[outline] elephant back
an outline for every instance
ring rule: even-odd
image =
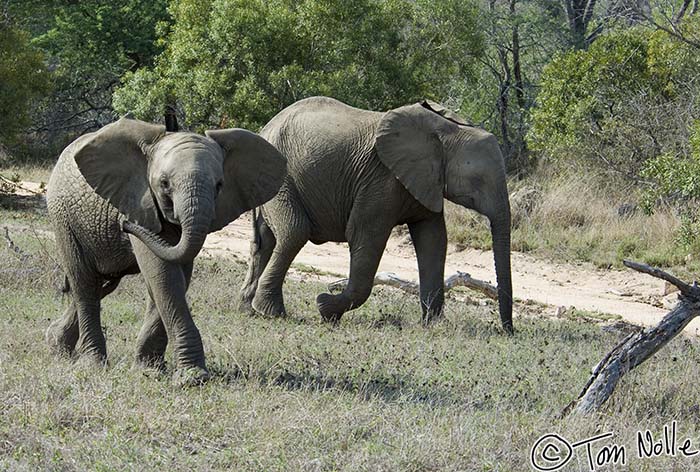
[[[374,134],[383,114],[354,108],[336,100],[324,97],[313,97],[293,104],[274,117],[261,131],[261,135],[275,146],[287,159],[288,176],[275,200],[283,200],[292,195],[299,199],[319,240],[344,240],[346,225],[356,197],[370,181],[383,182],[390,174],[377,158],[374,148]],[[371,178],[377,173],[383,173],[381,178]],[[285,202],[278,202],[281,208]]]

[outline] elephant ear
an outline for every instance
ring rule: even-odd
[[[459,125],[473,127],[474,125],[466,120],[462,117],[451,110],[445,107],[441,104],[428,99],[426,99],[420,102],[422,106]]]
[[[237,129],[209,130],[204,133],[216,142],[224,149],[224,184],[217,199],[215,218],[209,231],[217,231],[246,211],[261,205],[276,195],[286,175],[287,162],[285,157],[269,142],[257,134],[247,130]]]
[[[382,163],[388,167],[416,200],[433,212],[442,212],[443,206],[445,157],[441,137],[457,130],[457,125],[423,106],[419,103],[398,108],[387,112],[379,123],[376,139],[376,148],[378,156]]]
[[[74,159],[80,172],[91,187],[103,198],[116,208],[131,221],[139,224],[156,233],[162,231],[157,207],[148,182],[148,159],[146,151],[165,134],[165,127],[146,123],[127,116],[114,123],[107,125],[89,137],[74,154]]]

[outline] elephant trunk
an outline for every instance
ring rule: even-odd
[[[502,325],[505,331],[509,334],[513,334],[512,311],[512,288],[510,255],[511,257],[511,223],[509,202],[507,196],[505,196],[496,214],[490,218],[493,247],[498,291],[499,311]]]
[[[180,219],[181,233],[179,241],[173,246],[148,229],[136,223],[124,221],[122,227],[125,232],[132,234],[140,240],[157,256],[166,261],[178,264],[191,263],[201,249],[205,241],[212,218],[211,211],[201,211],[197,209],[212,207],[205,205],[192,205],[191,202],[199,199],[188,199],[190,203]]]

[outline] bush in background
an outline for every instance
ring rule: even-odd
[[[30,111],[33,103],[48,93],[50,89],[49,76],[44,63],[44,57],[40,50],[31,44],[29,34],[12,26],[7,22],[0,21],[0,111],[0,163],[5,153],[3,149],[16,144],[17,135],[31,123],[31,116]]]
[[[328,95],[358,107],[383,110],[423,98],[442,99],[454,80],[468,81],[471,76],[471,66],[481,47],[481,39],[476,22],[476,8],[472,3],[454,0],[440,2],[397,0],[361,0],[353,2],[337,0],[289,2],[282,0],[179,0],[171,3],[170,9],[174,22],[172,28],[160,39],[167,47],[154,66],[126,74],[123,85],[115,92],[115,107],[119,112],[134,111],[138,117],[151,120],[159,118],[166,105],[175,106],[185,127],[199,130],[208,128],[238,126],[257,130],[283,108],[300,99],[315,95]]]

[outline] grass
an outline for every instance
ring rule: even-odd
[[[580,322],[580,312],[574,319],[516,318],[517,335],[509,339],[499,331],[495,306],[447,300],[447,319],[428,328],[421,328],[418,301],[390,288],[377,288],[367,304],[346,315],[336,328],[321,323],[312,300],[326,287],[314,282],[286,282],[285,293],[290,316],[284,320],[251,317],[235,311],[235,293],[244,276],[243,264],[212,258],[198,259],[189,296],[214,378],[201,388],[179,389],[172,386],[169,376],[132,368],[133,350],[146,295],[139,276],[130,277],[103,303],[103,323],[109,349],[109,367],[102,369],[50,355],[43,341],[43,331],[67,303],[57,293],[52,244],[41,232],[12,230],[11,237],[24,256],[5,248],[0,251],[0,309],[4,314],[0,329],[0,470],[262,470],[528,471],[530,448],[543,433],[555,432],[573,441],[614,430],[615,442],[628,445],[628,470],[700,470],[698,460],[668,457],[640,460],[635,457],[636,431],[649,428],[659,435],[664,424],[678,419],[679,437],[700,438],[700,416],[696,380],[700,374],[700,347],[686,339],[677,339],[648,362],[625,377],[601,413],[592,417],[556,419],[556,415],[582,389],[591,368],[625,334],[604,331],[596,324]],[[580,450],[566,470],[588,470],[585,455]]]
[[[40,183],[46,183],[48,182],[53,163],[50,165],[35,163],[32,164],[18,165],[13,164],[4,166],[0,169],[0,175],[12,181],[18,181],[22,180]]]

